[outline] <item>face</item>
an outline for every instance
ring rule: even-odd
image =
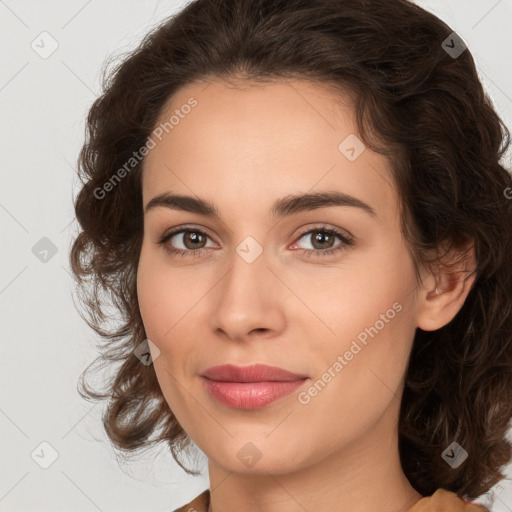
[[[412,261],[401,234],[398,203],[387,159],[358,143],[353,107],[348,102],[317,85],[299,81],[280,81],[267,86],[242,84],[238,88],[215,82],[188,85],[172,97],[162,113],[160,122],[172,121],[153,138],[156,143],[145,158],[142,186],[145,211],[144,236],[138,271],[138,298],[146,333],[154,348],[154,368],[166,401],[185,431],[210,460],[230,471],[283,473],[314,464],[334,453],[349,457],[376,448],[395,434],[404,376],[416,327],[415,276]],[[278,367],[305,378],[286,383],[221,384],[201,376],[208,368],[226,364],[245,367],[256,363]],[[190,201],[162,200],[163,195],[189,197],[212,204],[216,215]],[[325,194],[312,202],[299,197],[307,194]],[[259,381],[273,378],[259,374]]]

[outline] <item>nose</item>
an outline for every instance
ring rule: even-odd
[[[234,251],[229,263],[231,267],[215,288],[215,292],[212,298],[214,306],[210,319],[211,327],[215,333],[227,339],[240,341],[262,336],[266,338],[276,336],[285,329],[286,319],[284,308],[287,289],[276,275],[276,270],[270,268],[264,250],[252,263],[247,261]]]

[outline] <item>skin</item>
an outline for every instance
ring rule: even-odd
[[[155,196],[165,192],[202,197],[216,205],[222,220],[159,206],[145,213],[143,242],[138,271],[139,304],[147,336],[161,352],[154,359],[154,368],[165,399],[185,431],[208,457],[212,512],[246,511],[287,512],[311,511],[394,512],[410,509],[422,496],[409,484],[399,462],[397,424],[404,377],[416,327],[432,331],[450,322],[462,305],[474,280],[447,273],[436,275],[423,271],[421,284],[415,278],[412,261],[400,231],[397,193],[392,183],[388,159],[367,149],[352,162],[337,147],[350,134],[357,134],[353,109],[349,101],[315,84],[297,80],[283,80],[262,86],[240,82],[236,88],[218,80],[187,85],[170,98],[160,118],[166,120],[192,96],[199,102],[146,156],[142,182],[144,207]],[[297,392],[258,410],[232,409],[215,401],[203,387],[199,374],[209,367],[227,363],[239,365],[269,364],[311,377]],[[290,194],[338,190],[364,201],[375,210],[377,218],[354,206],[331,206],[298,213],[276,220],[270,215],[273,202]],[[373,325],[396,301],[403,307],[308,403],[300,404],[296,396],[317,381],[349,348],[358,334]],[[314,245],[314,234],[301,234],[322,224],[353,236],[355,244],[327,257],[319,253],[342,243],[338,238]],[[168,240],[166,245],[192,252],[204,248],[199,257],[169,255],[158,241],[166,231],[186,224],[209,235],[198,243],[181,233]],[[250,235],[264,251],[249,264],[235,250]],[[250,468],[236,456],[248,441],[257,447],[262,457]],[[316,249],[317,256],[305,257],[303,249]]]

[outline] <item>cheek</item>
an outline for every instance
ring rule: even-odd
[[[158,337],[157,334],[161,332],[161,325],[163,317],[163,312],[166,307],[165,301],[162,301],[162,297],[159,280],[157,278],[158,273],[147,262],[141,254],[137,276],[137,291],[139,308],[140,312],[148,338]]]
[[[165,264],[164,260],[157,254],[142,251],[137,276],[137,284],[139,308],[147,338],[158,347],[160,354],[154,361],[154,369],[169,402],[177,400],[170,397],[175,394],[176,383],[170,375],[182,381],[197,371],[195,366],[197,350],[197,326],[202,325],[197,316],[204,304],[202,300],[208,291],[209,285],[207,279],[199,279],[192,266],[177,269]]]
[[[187,333],[183,331],[187,312],[191,307],[188,303],[188,298],[184,297],[181,279],[178,273],[170,274],[155,255],[142,250],[137,275],[137,288],[139,308],[144,326],[146,335],[159,350],[159,356],[153,359],[153,367],[163,394],[167,403],[181,424],[182,419],[186,424],[186,407],[175,378],[180,382],[184,381],[182,362],[189,360],[189,344],[182,341],[187,339]]]
[[[415,330],[410,306],[400,295],[400,288],[396,286],[391,290],[385,288],[372,289],[372,293],[364,292],[365,300],[352,303],[349,297],[338,309],[337,315],[333,308],[332,315],[324,320],[335,330],[335,335],[327,334],[316,346],[315,350],[304,351],[316,372],[310,386],[301,398],[301,404],[307,403],[303,410],[305,424],[311,423],[310,419],[328,416],[333,420],[322,425],[324,441],[318,441],[327,445],[351,442],[374,425],[389,407],[398,407],[398,401],[401,395],[401,387]],[[313,421],[311,428],[318,429],[317,422]]]
[[[373,261],[369,258],[351,266],[349,271],[340,272],[336,278],[326,273],[324,278],[308,279],[307,301],[307,306],[318,316],[308,315],[312,320],[306,322],[297,318],[297,323],[303,326],[304,351],[310,353],[313,368],[317,372],[316,377],[324,381],[329,380],[329,372],[337,376],[330,381],[337,382],[326,386],[332,389],[332,393],[323,393],[328,401],[337,402],[337,393],[350,389],[350,396],[355,397],[352,405],[357,409],[357,402],[362,398],[370,402],[381,399],[383,394],[394,392],[399,386],[405,370],[415,332],[414,301],[415,278],[412,262],[406,253],[400,248],[393,250],[374,251],[380,256]],[[308,339],[318,340],[313,351],[307,343]],[[352,402],[348,397],[347,406]]]
[[[175,322],[174,316],[178,302],[175,298],[180,294],[170,293],[175,286],[171,287],[171,278],[161,264],[158,257],[158,251],[143,244],[137,274],[137,291],[139,308],[147,336],[153,342],[163,351],[164,347],[162,341],[166,338],[166,334]]]
[[[377,330],[382,333],[388,332],[406,316],[411,314],[411,310],[408,306],[414,289],[413,270],[405,260],[386,261],[381,260],[379,265],[375,265],[368,261],[347,265],[335,271],[331,268],[312,270],[309,276],[306,271],[295,277],[296,281],[291,288],[297,291],[297,296],[302,298],[303,305],[298,307],[296,321],[315,332],[330,341],[326,346],[339,341],[342,347],[344,340],[351,339],[377,323]]]
[[[137,275],[137,284],[138,304],[148,338],[162,341],[170,336],[173,326],[183,317],[187,314],[193,304],[194,287],[185,272],[174,271],[170,266],[163,264],[165,261],[160,253],[160,249],[147,248],[143,246],[140,257]]]

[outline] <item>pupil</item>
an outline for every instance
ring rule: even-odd
[[[324,244],[325,242],[325,238],[327,238],[327,240],[330,236],[331,235],[321,231],[317,231],[316,233],[317,233],[315,237],[315,242],[319,242],[321,246],[322,244],[322,238],[324,238]],[[322,247],[320,248],[324,248],[326,247]]]
[[[201,235],[195,232],[189,232],[189,238],[192,239],[192,244],[200,242]]]

